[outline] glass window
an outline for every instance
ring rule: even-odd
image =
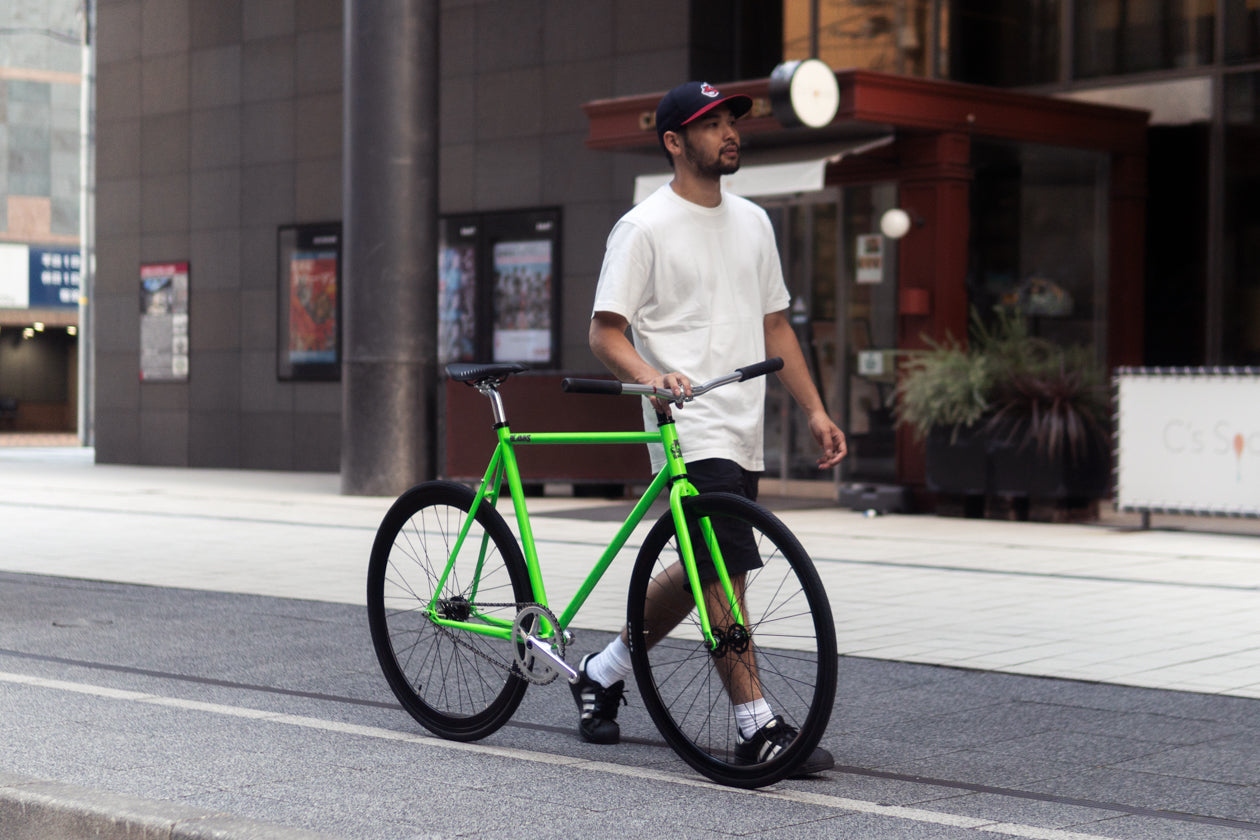
[[[938,29],[942,36],[940,75],[956,81],[999,86],[1017,86],[1051,82],[1059,78],[1061,31],[1060,23],[1062,4],[1061,0],[1028,0],[1016,3],[995,3],[990,0],[957,0],[949,4],[942,4],[941,20]]]
[[[1260,58],[1260,0],[1225,0],[1225,40],[1226,60],[1235,61]]]
[[[970,302],[984,318],[999,304],[1023,312],[1035,334],[1061,345],[1093,346],[1100,357],[1105,353],[1105,298],[1108,165],[1104,154],[1029,144],[1013,145],[977,142],[972,146],[974,166],[971,259],[967,281]]]
[[[691,22],[690,63],[691,77],[718,83],[734,80],[767,77],[782,60],[783,24],[783,9],[779,4],[757,0],[692,0],[690,11]]]
[[[1146,205],[1145,314],[1143,364],[1154,366],[1192,366],[1206,363],[1207,290],[1210,126],[1204,122],[1195,124],[1151,126],[1148,130],[1147,200]]]
[[[1225,201],[1223,241],[1223,326],[1221,363],[1228,365],[1260,365],[1260,74],[1250,73],[1226,77],[1225,138]]]
[[[856,68],[919,76],[928,75],[928,28],[931,4],[925,0],[786,0],[783,4],[783,60],[793,60],[816,57],[836,68]]]
[[[1075,70],[1076,77],[1093,77],[1203,65],[1212,62],[1216,0],[1182,0],[1174,3],[1151,0],[1079,0],[1076,7]]]

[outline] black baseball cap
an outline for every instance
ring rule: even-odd
[[[659,140],[664,148],[663,135],[668,131],[677,131],[707,112],[720,105],[727,105],[735,118],[742,117],[751,110],[753,103],[751,97],[741,94],[723,96],[712,84],[697,81],[683,84],[668,92],[659,103],[656,112],[656,126]]]

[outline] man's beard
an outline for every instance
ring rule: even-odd
[[[698,155],[690,145],[684,144],[685,154],[686,159],[696,168],[699,174],[707,178],[718,178],[724,175],[731,175],[738,171],[740,164],[738,154],[732,163],[723,162],[723,153],[720,149],[717,158],[711,161],[701,161]]]

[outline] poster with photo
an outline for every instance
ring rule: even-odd
[[[145,381],[161,381],[176,382],[187,381],[189,374],[189,264],[185,262],[142,264],[140,271],[140,380]]]
[[[552,241],[547,240],[504,241],[496,243],[493,248],[495,316],[493,346],[495,362],[530,362],[544,364],[550,361],[552,342]]]

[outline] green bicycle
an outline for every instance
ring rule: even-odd
[[[405,710],[427,729],[444,738],[471,742],[493,733],[514,714],[529,683],[549,683],[561,674],[575,682],[578,672],[564,660],[577,613],[658,497],[667,492],[669,507],[642,541],[630,579],[627,613],[633,671],[643,703],[665,740],[691,767],[718,783],[751,788],[771,784],[791,774],[819,744],[829,720],[835,696],[837,657],[834,625],[826,593],[807,553],[783,523],[765,508],[731,493],[699,493],[689,481],[674,421],[661,413],[657,432],[512,433],[498,389],[525,366],[514,364],[448,364],[447,374],[489,397],[498,443],[477,489],[446,480],[421,483],[398,498],[382,520],[373,545],[368,574],[368,615],[375,651],[389,685]],[[643,444],[661,443],[668,459],[559,616],[549,606],[515,454],[518,445]],[[787,749],[758,763],[742,763],[736,756],[735,703],[762,696],[798,735]],[[573,393],[625,394],[675,400],[669,392],[617,381],[565,379],[561,390]],[[693,601],[653,626],[652,582],[658,578],[688,587]],[[773,358],[694,387],[692,400],[712,389],[779,370],[783,361]],[[746,551],[754,545],[760,567],[732,575],[727,570],[723,552]],[[496,507],[505,482],[518,525],[519,542]]]

